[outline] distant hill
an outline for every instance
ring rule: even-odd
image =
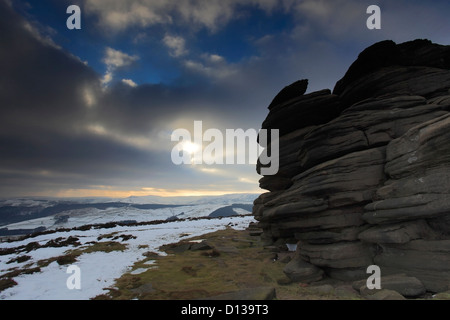
[[[101,210],[105,210],[109,208],[116,208],[131,207],[139,209],[148,209],[171,208],[181,206],[179,205],[155,204],[133,204],[118,202],[108,202],[106,203],[59,203],[48,207],[36,206],[38,207],[15,206],[6,206],[0,207],[0,225],[7,225],[13,223],[55,215],[66,211],[93,208]]]
[[[216,210],[209,214],[209,217],[225,217],[237,215],[236,211],[232,210],[236,208],[237,208],[246,210],[252,213],[252,209],[253,205],[251,204],[234,204],[232,205],[223,207]]]
[[[237,213],[231,209],[240,207],[251,212],[252,205],[258,194],[227,194],[229,195],[215,196],[175,197],[162,197],[154,196],[132,197],[121,199],[93,198],[50,198],[46,199],[41,197],[39,199],[27,198],[20,198],[0,201],[0,226],[4,226],[15,223],[41,218],[53,216],[69,211],[88,209],[106,210],[112,208],[136,209],[141,210],[152,210],[166,208],[174,208],[182,206],[211,205],[217,205],[232,206],[228,209],[223,209],[219,216],[235,215]]]
[[[170,197],[148,196],[142,196],[138,197],[134,196],[119,200],[122,202],[137,204],[147,204],[151,203],[158,204],[178,204],[187,205],[210,204],[225,204],[230,205],[238,203],[252,203],[260,194],[246,193],[240,194],[229,194],[217,196],[190,196]]]

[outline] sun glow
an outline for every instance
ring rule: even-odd
[[[193,154],[200,149],[200,146],[197,144],[193,143],[189,141],[182,143],[182,150],[190,154]]]
[[[93,197],[116,198],[116,199],[125,198],[132,196],[159,196],[163,197],[186,196],[216,196],[228,194],[249,193],[260,193],[260,189],[256,188],[247,190],[220,190],[202,189],[196,190],[174,189],[147,188],[143,188],[135,190],[114,190],[113,188],[104,186],[104,188],[92,189],[76,189],[60,190],[51,194],[54,197],[68,198],[87,197]],[[48,196],[48,193],[34,194],[28,196]]]

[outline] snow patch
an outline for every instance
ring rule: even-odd
[[[130,271],[134,263],[145,259],[144,253],[151,251],[164,255],[158,248],[163,245],[179,241],[182,235],[188,234],[192,237],[198,236],[231,226],[235,229],[245,229],[255,218],[248,216],[216,219],[175,221],[161,224],[142,226],[118,226],[106,229],[74,230],[38,236],[20,241],[8,243],[0,243],[0,249],[14,248],[34,242],[42,244],[59,237],[67,238],[71,236],[79,238],[81,249],[93,242],[102,242],[96,239],[104,234],[125,235],[131,235],[135,237],[121,242],[127,246],[126,250],[121,251],[82,253],[74,264],[80,268],[81,274],[81,289],[70,290],[65,283],[70,275],[66,273],[68,265],[60,265],[56,262],[52,262],[36,273],[14,277],[18,285],[0,292],[0,300],[86,300],[108,292],[106,288],[112,288],[115,280],[125,273]],[[58,248],[38,248],[29,252],[0,256],[0,276],[15,267],[19,268],[31,264],[31,268],[36,267],[38,261],[64,255],[67,251],[75,249],[72,245]],[[26,262],[6,264],[10,260],[26,254],[31,257]],[[101,241],[108,241],[111,239],[104,239]]]

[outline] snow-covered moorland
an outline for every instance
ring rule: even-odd
[[[245,215],[210,219],[202,219],[221,206],[202,204],[185,207],[184,215],[179,216],[179,220],[167,221],[155,224],[105,225],[101,227],[79,228],[80,224],[88,215],[79,215],[80,219],[78,223],[66,225],[64,230],[54,230],[50,233],[27,238],[17,241],[0,243],[0,300],[51,300],[55,299],[74,300],[90,299],[107,292],[107,288],[114,287],[114,280],[126,272],[130,272],[134,263],[143,260],[147,252],[156,252],[162,254],[158,248],[162,245],[211,232],[231,226],[236,229],[244,229],[254,220],[252,216]],[[73,265],[79,268],[80,289],[71,289],[67,282],[75,273],[67,273]],[[122,210],[118,220],[142,220],[137,218],[139,212]],[[155,211],[152,221],[157,217],[164,218],[178,210],[163,209],[159,213]],[[22,222],[20,227],[29,227],[35,225],[37,221]],[[249,212],[236,209],[237,213],[244,214]],[[106,219],[95,219],[95,221],[105,223]],[[100,212],[89,212],[98,217]],[[66,228],[75,226],[79,227],[74,229]],[[71,217],[72,222],[78,220]]]

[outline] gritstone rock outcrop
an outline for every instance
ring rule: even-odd
[[[298,243],[295,259],[285,268],[286,274],[296,281],[315,281],[324,275],[343,280],[355,280],[369,277],[366,272],[368,265],[377,264],[384,274],[403,274],[418,279],[428,291],[437,292],[450,290],[450,46],[436,45],[425,39],[399,44],[389,41],[379,42],[363,51],[342,79],[338,81],[333,91],[326,90],[305,94],[308,80],[300,80],[282,90],[272,102],[262,129],[280,129],[280,169],[276,175],[261,177],[260,187],[269,191],[261,195],[254,203],[253,213],[263,231],[262,237],[269,243]],[[258,162],[257,172],[262,168]]]

